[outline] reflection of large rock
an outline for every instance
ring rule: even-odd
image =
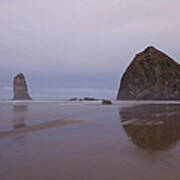
[[[133,107],[129,107],[121,109],[120,110],[121,123],[127,134],[135,145],[142,149],[161,150],[166,150],[170,148],[177,143],[177,142],[180,138],[180,106],[178,105],[159,105],[155,104],[153,105],[141,105]]]
[[[13,88],[14,95],[13,100],[32,100],[32,99],[28,93],[28,90],[25,78],[23,74],[21,73],[19,74],[14,77]]]
[[[142,52],[136,55],[136,56],[125,72],[122,78],[120,88],[117,97],[118,100],[180,100],[180,65],[176,63],[176,62],[165,54],[158,50],[153,47],[148,47]]]

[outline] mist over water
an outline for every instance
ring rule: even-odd
[[[68,99],[76,97],[78,98],[91,97],[102,99],[115,99],[116,97],[116,90],[104,89],[97,89],[75,88],[29,88],[29,91],[32,96],[33,99]],[[0,87],[0,100],[8,100],[12,99],[13,95],[13,88],[9,87]]]

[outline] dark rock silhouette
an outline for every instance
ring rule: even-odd
[[[84,97],[84,99],[82,100],[87,101],[94,101],[98,100],[98,99],[90,97]]]
[[[70,98],[69,101],[78,101],[78,98],[74,97],[76,98]]]
[[[102,102],[103,105],[112,105],[112,102],[109,100],[107,100],[103,99]]]
[[[156,151],[163,150],[167,150],[175,146],[180,139],[180,123],[179,119],[180,115],[180,106],[177,104],[148,104],[144,105],[140,105],[131,107],[127,107],[120,109],[120,113],[121,123],[125,131],[130,138],[133,143],[133,144],[142,149],[147,150],[152,150]]]
[[[134,59],[129,66],[125,72],[122,78],[119,91],[117,96],[117,100],[180,100],[180,65],[173,60],[165,54],[158,50],[153,47],[148,47],[142,52],[136,55]]]
[[[23,74],[21,73],[19,74],[14,77],[13,88],[14,95],[13,100],[32,100],[32,99],[29,94],[28,91],[28,90],[25,78]]]

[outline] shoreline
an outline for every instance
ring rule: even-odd
[[[33,100],[0,100],[0,105],[7,104],[21,104],[25,103],[25,104],[42,103],[58,103],[66,105],[95,105],[97,104],[102,105],[102,100],[84,101],[86,100],[78,101],[73,101],[66,99],[35,99]],[[180,104],[180,100],[146,100],[116,100],[110,99],[110,100],[112,103],[112,105],[132,104],[134,103],[137,104]]]

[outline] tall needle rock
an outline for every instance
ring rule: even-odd
[[[19,74],[14,77],[13,86],[13,91],[14,95],[13,100],[32,100],[32,99],[29,94],[28,91],[28,90],[25,78],[23,74],[21,73]]]
[[[136,55],[134,59],[128,67],[125,72],[121,80],[121,82],[117,97],[117,100],[180,100],[180,65],[172,59],[162,52],[153,47],[150,46],[140,53]]]

